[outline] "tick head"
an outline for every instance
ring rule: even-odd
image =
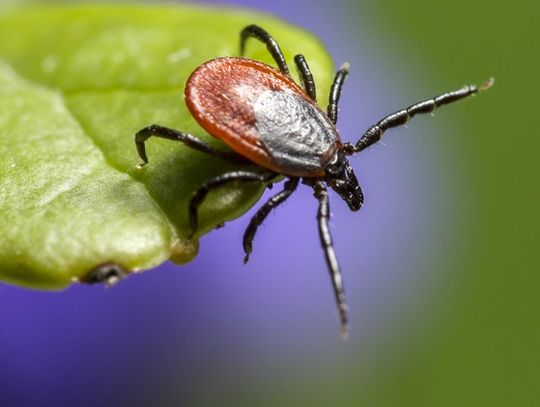
[[[347,204],[352,211],[356,211],[360,209],[363,203],[363,194],[353,170],[342,151],[338,151],[335,156],[325,169],[326,174],[325,179],[328,184]]]

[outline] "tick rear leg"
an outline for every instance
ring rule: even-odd
[[[236,153],[219,150],[206,143],[193,135],[158,125],[153,124],[138,131],[135,135],[135,142],[138,154],[143,161],[138,167],[141,167],[148,163],[148,160],[146,152],[145,141],[151,137],[155,137],[167,139],[175,141],[179,141],[191,148],[225,160],[244,164],[248,162],[246,159]]]
[[[258,228],[263,222],[271,211],[282,203],[296,190],[299,180],[298,178],[291,178],[285,182],[284,189],[277,194],[271,197],[256,213],[252,218],[243,236],[243,247],[245,252],[244,263],[247,263],[252,250],[252,243]]]
[[[240,34],[240,55],[243,56],[245,52],[245,44],[248,38],[253,37],[259,40],[265,44],[267,49],[272,56],[280,70],[282,72],[289,75],[289,70],[284,56],[278,44],[272,36],[267,31],[256,25],[249,25],[242,30]]]
[[[317,101],[316,92],[316,86],[311,72],[306,60],[304,56],[299,54],[294,57],[294,60],[302,80],[303,86],[306,92],[311,99],[316,102]]]
[[[209,180],[202,184],[200,188],[193,195],[189,203],[188,212],[189,220],[191,228],[191,232],[188,238],[191,239],[197,230],[198,226],[198,208],[202,203],[209,192],[225,184],[233,182],[255,182],[266,183],[276,177],[276,174],[271,172],[259,173],[244,171],[235,171],[223,174]]]
[[[387,116],[374,125],[369,128],[354,146],[346,143],[345,150],[350,154],[361,151],[380,140],[383,134],[387,129],[400,126],[408,122],[411,118],[417,114],[431,113],[438,107],[460,100],[492,86],[494,79],[490,79],[479,86],[473,85],[469,85],[455,91],[445,93],[436,97],[412,105],[406,108],[391,114]]]
[[[321,245],[323,249],[326,261],[330,274],[336,302],[338,309],[341,326],[341,335],[346,337],[348,328],[348,308],[345,295],[342,276],[334,249],[332,239],[329,228],[329,222],[330,212],[327,188],[322,181],[315,181],[312,185],[314,191],[314,195],[319,202],[318,212],[317,216],[319,233]]]
[[[341,67],[336,73],[331,87],[329,98],[329,103],[327,109],[327,115],[331,121],[335,124],[337,123],[338,111],[338,105],[342,90],[343,85],[345,80],[348,75],[349,69],[349,64],[345,63]]]

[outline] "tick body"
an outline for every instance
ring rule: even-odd
[[[334,155],[341,143],[335,126],[302,89],[287,75],[269,66],[256,61],[242,58],[220,58],[208,62],[197,68],[187,81],[185,96],[187,106],[195,119],[207,132],[224,141],[231,149],[262,167],[287,176],[323,176],[325,167]]]
[[[193,72],[186,83],[185,94],[186,105],[197,122],[210,134],[224,142],[232,151],[216,149],[190,134],[156,125],[148,126],[135,134],[136,147],[144,166],[148,161],[144,143],[151,136],[179,141],[190,147],[222,159],[242,164],[250,164],[250,169],[229,172],[205,182],[194,194],[189,205],[189,216],[193,237],[198,225],[197,210],[209,191],[230,182],[249,182],[268,183],[280,176],[287,177],[282,190],[268,200],[253,216],[244,234],[243,243],[246,263],[252,251],[252,242],[259,226],[273,209],[285,201],[296,189],[300,181],[312,189],[319,204],[317,219],[320,240],[332,283],[340,320],[342,335],[347,333],[348,311],[340,268],[335,254],[328,224],[330,213],[327,185],[333,189],[348,205],[353,212],[359,210],[363,203],[363,194],[347,157],[363,150],[378,141],[386,130],[404,124],[416,114],[432,112],[438,107],[467,97],[491,86],[491,79],[479,86],[472,85],[417,103],[386,116],[368,129],[356,143],[343,143],[336,128],[338,105],[343,84],[348,74],[348,65],[344,65],[337,72],[332,83],[326,113],[317,106],[315,82],[304,57],[299,54],[293,59],[301,77],[301,84],[297,84],[290,76],[288,66],[278,44],[270,34],[256,25],[250,25],[240,32],[240,54],[244,53],[246,41],[252,37],[263,42],[274,59],[278,69],[247,58],[229,57],[217,58],[201,65]],[[253,163],[260,167],[259,171],[253,171]]]

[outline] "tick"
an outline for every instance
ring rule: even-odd
[[[243,236],[244,262],[246,264],[252,251],[252,243],[258,228],[272,210],[289,198],[300,182],[313,189],[314,196],[318,201],[317,221],[321,244],[330,275],[338,310],[342,333],[346,335],[348,323],[348,310],[341,272],[333,246],[329,225],[330,210],[327,186],[333,189],[347,204],[352,211],[360,210],[364,197],[354,172],[346,157],[360,152],[377,142],[386,130],[404,124],[417,114],[433,112],[436,108],[467,97],[490,87],[493,82],[492,78],[479,86],[471,85],[409,106],[385,117],[369,128],[356,143],[342,142],[336,126],[339,100],[344,82],[348,74],[348,65],[344,64],[336,73],[332,83],[326,113],[318,107],[314,80],[304,55],[298,54],[293,58],[302,83],[298,85],[291,77],[287,63],[277,42],[268,32],[256,25],[249,25],[240,32],[240,55],[244,54],[246,41],[253,37],[263,42],[276,63],[278,69],[254,60],[238,57],[220,57],[200,65],[190,76],[185,86],[185,102],[192,115],[203,129],[229,146],[232,151],[217,149],[190,134],[156,125],[141,129],[135,136],[135,144],[143,165],[148,163],[144,141],[153,136],[181,142],[189,147],[222,159],[240,164],[261,167],[257,172],[251,169],[228,172],[207,181],[192,195],[188,211],[192,237],[198,227],[198,208],[210,190],[232,182],[268,183],[280,176],[286,177],[282,190],[270,198],[253,216]]]

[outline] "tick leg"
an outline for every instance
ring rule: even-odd
[[[210,191],[228,183],[235,182],[255,182],[266,183],[276,177],[276,174],[271,172],[259,173],[244,171],[235,171],[223,174],[209,180],[202,184],[200,188],[193,195],[189,203],[188,212],[190,225],[192,231],[188,238],[191,239],[197,230],[198,226],[198,208],[204,200],[206,196]]]
[[[289,76],[289,70],[284,56],[278,44],[272,36],[267,31],[256,25],[249,25],[242,30],[240,34],[240,55],[243,56],[245,52],[245,44],[248,38],[254,37],[264,43],[267,49],[272,56],[280,70]]]
[[[303,86],[306,92],[311,99],[316,102],[317,99],[316,94],[316,86],[313,77],[306,60],[304,56],[299,54],[294,57],[295,63],[300,74],[302,80]]]
[[[490,79],[479,86],[473,85],[469,85],[455,91],[449,92],[428,100],[417,103],[409,107],[391,114],[384,118],[368,129],[355,145],[345,144],[345,151],[349,154],[361,151],[380,140],[383,134],[387,129],[400,126],[408,122],[411,118],[417,114],[431,113],[440,106],[454,102],[472,95],[478,92],[489,88],[494,83],[493,79]]]
[[[336,302],[338,309],[341,326],[341,335],[346,337],[348,328],[348,308],[345,295],[342,277],[336,255],[333,246],[332,239],[328,225],[330,214],[328,195],[326,187],[322,181],[315,181],[312,185],[314,192],[314,196],[318,199],[319,203],[317,218],[321,245],[324,252],[327,265],[330,273]]]
[[[219,150],[204,142],[195,136],[187,133],[182,132],[154,124],[138,131],[135,135],[135,142],[138,154],[143,161],[144,162],[138,165],[141,167],[148,163],[145,145],[145,141],[152,136],[182,142],[187,146],[194,149],[225,160],[241,163],[248,163],[248,161],[239,155],[233,152],[228,152]]]
[[[349,68],[349,64],[345,63],[341,67],[336,73],[331,87],[329,98],[329,103],[327,109],[327,115],[331,121],[335,124],[337,123],[338,111],[338,105],[341,94],[342,88],[345,80],[348,74]]]
[[[244,263],[247,263],[252,250],[252,243],[258,228],[263,222],[271,211],[282,203],[296,190],[299,179],[297,178],[291,178],[285,182],[284,189],[277,194],[271,197],[256,213],[252,218],[243,236],[243,247],[245,252]]]

